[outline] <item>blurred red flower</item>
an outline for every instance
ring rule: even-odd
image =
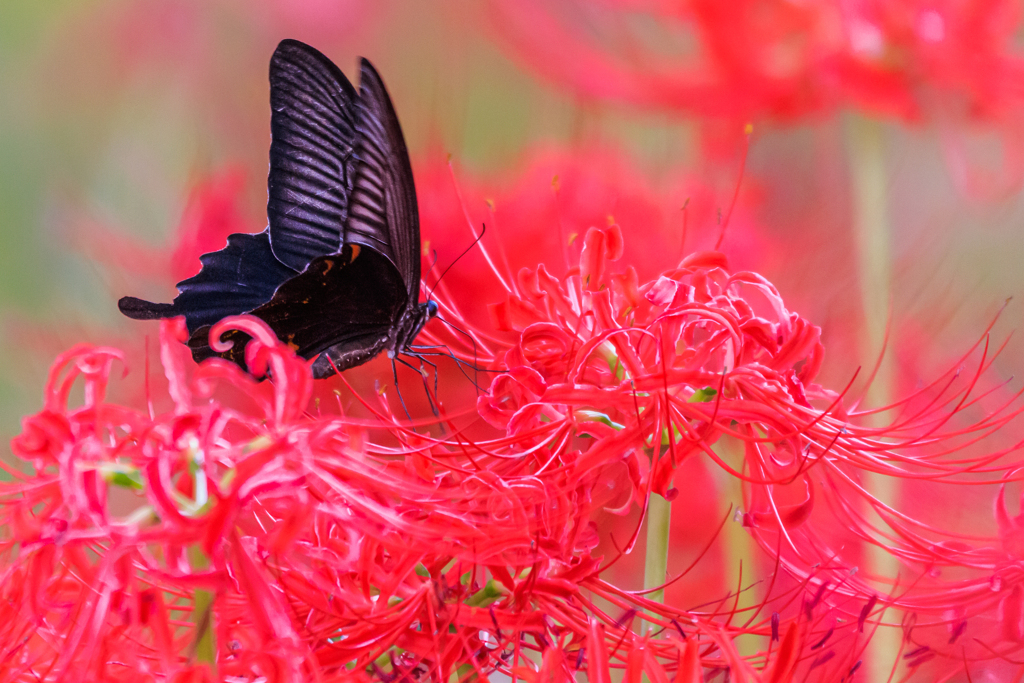
[[[552,2],[491,0],[493,26],[523,60],[544,75],[574,88],[581,95],[693,113],[742,119],[792,118],[849,105],[871,112],[911,120],[930,113],[937,93],[956,94],[971,116],[1002,116],[1021,109],[1024,56],[1016,40],[1022,18],[1019,3],[1006,0],[922,2],[918,0],[802,3],[755,0],[725,4],[704,0],[673,2],[613,0],[591,3],[563,0]]]
[[[704,126],[717,119],[741,123],[769,120],[787,122],[852,108],[872,116],[915,122],[926,120],[937,125],[953,175],[970,193],[989,195],[1020,185],[1024,173],[1024,54],[1019,41],[1022,11],[1016,0],[918,0],[796,3],[788,0],[748,0],[739,2],[628,0],[580,1],[490,0],[487,22],[504,45],[534,72],[586,98],[683,113],[701,119]],[[998,136],[1002,158],[998,170],[983,168],[973,159],[971,123],[983,122],[985,134]]]
[[[119,278],[115,286],[124,286],[122,279],[127,275],[163,284],[172,281],[179,281],[195,275],[199,268],[201,255],[223,248],[230,233],[251,232],[252,228],[239,205],[246,175],[239,166],[228,166],[199,180],[186,201],[182,216],[167,244],[152,246],[113,227],[94,221],[81,221],[71,225],[71,237],[75,246],[92,260],[105,265]]]
[[[750,268],[775,261],[781,250],[757,226],[752,215],[759,198],[756,185],[747,185],[731,205],[733,186],[724,191],[694,172],[676,171],[657,177],[644,171],[628,154],[614,148],[584,147],[571,150],[553,145],[540,145],[525,152],[514,170],[482,177],[453,172],[449,165],[424,161],[416,168],[425,257],[439,253],[436,275],[452,262],[486,224],[480,248],[471,249],[444,277],[450,292],[473,292],[474,303],[497,303],[510,292],[517,269],[543,262],[556,271],[576,265],[588,229],[617,224],[628,239],[624,240],[622,258],[636,268],[639,278],[646,279],[677,263],[690,251],[713,248],[721,235],[734,260]]]

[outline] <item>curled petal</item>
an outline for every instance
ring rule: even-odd
[[[1024,592],[1018,583],[1001,600],[999,618],[1003,639],[1012,642],[1020,642],[1022,638],[1022,618],[1024,618]]]

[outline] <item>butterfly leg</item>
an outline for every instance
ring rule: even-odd
[[[392,363],[393,375],[395,383],[396,393],[397,393],[404,411],[410,422],[413,421],[404,401],[399,385],[397,373],[397,367],[395,363],[396,358],[392,358]],[[396,359],[400,362],[405,362],[400,359]]]
[[[423,380],[425,390],[431,410],[435,417],[440,417],[438,410],[433,397],[431,396],[427,379],[422,370],[422,366],[418,370],[414,365],[397,356],[392,361],[393,367],[396,360],[419,374]],[[430,365],[434,366],[435,370],[435,381],[436,379],[436,366],[428,361]],[[397,384],[397,372],[396,374],[396,386]]]
[[[474,337],[458,327],[438,316],[437,319],[450,328],[469,339],[472,345],[474,361],[471,367],[474,367],[474,375],[478,372],[477,364],[478,356],[477,343]],[[474,385],[477,387],[478,397],[479,395],[479,386],[477,381],[473,381]]]
[[[428,373],[423,370],[423,364],[425,363],[433,368],[434,378],[434,391],[433,395],[434,399],[437,399],[438,393],[438,369],[436,364],[420,356],[419,358],[420,364],[420,371],[423,378],[424,387],[429,399],[430,395],[429,387],[427,383],[428,379]],[[434,413],[435,417],[440,417],[438,412],[435,408]]]
[[[427,356],[439,356],[453,360],[466,379],[474,386],[478,396],[481,388],[477,381],[466,372],[465,368],[469,368],[473,370],[475,375],[480,372],[485,372],[499,374],[503,374],[507,371],[501,370],[490,370],[486,368],[480,368],[473,364],[459,358],[452,353],[432,352],[423,352],[415,351],[414,353],[408,354],[420,358]],[[412,346],[409,350],[414,350]]]
[[[421,353],[420,350],[448,348],[444,345],[431,345],[415,346],[411,345],[407,347],[407,355],[417,358],[420,362],[420,373],[423,374],[423,363],[430,365],[434,369],[435,379],[434,396],[437,397],[437,375],[438,371],[435,363],[425,360],[424,355],[439,355],[452,358],[457,361],[453,355],[438,353]]]

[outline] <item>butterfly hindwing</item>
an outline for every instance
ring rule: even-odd
[[[372,65],[364,58],[361,62],[360,89],[358,110],[356,155],[358,159],[348,216],[343,236],[344,242],[360,244],[381,252],[397,267],[402,279],[410,305],[418,301],[420,281],[420,239],[417,200],[410,161],[396,113],[381,79]]]
[[[355,165],[354,150],[356,143],[356,92],[341,70],[315,48],[293,40],[285,40],[280,43],[271,60],[270,73],[272,137],[268,183],[268,218],[273,252],[279,260],[299,272],[315,257],[338,252],[342,245],[342,229],[347,218]]]
[[[302,358],[311,358],[332,347],[338,347],[335,357],[362,350],[349,360],[359,359],[346,367],[363,362],[380,351],[388,337],[393,320],[397,319],[407,305],[403,283],[397,269],[380,253],[354,245],[346,245],[340,253],[314,259],[304,271],[282,284],[268,302],[252,310],[251,314],[264,320],[284,343],[290,345]],[[239,332],[228,332],[222,339],[236,341],[232,350],[220,355],[209,348],[207,327],[195,331],[189,342],[196,360],[219,355],[245,367],[240,351],[249,337]]]
[[[210,325],[227,316],[248,312],[269,300],[280,285],[298,273],[278,261],[272,252],[268,232],[256,234],[237,233],[229,236],[227,246],[222,250],[205,254],[200,257],[202,268],[198,274],[178,283],[179,294],[171,304],[155,304],[132,297],[123,297],[118,306],[125,315],[139,320],[184,315],[190,333],[205,325]]]
[[[353,338],[329,347],[317,357],[312,366],[312,372],[315,379],[323,379],[346,369],[357,366],[377,356],[386,346],[388,340],[386,335],[370,334],[363,337]]]

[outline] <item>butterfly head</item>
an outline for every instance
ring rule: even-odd
[[[389,358],[394,358],[397,353],[406,351],[424,326],[429,320],[437,316],[439,309],[438,304],[432,299],[414,306],[406,308],[392,329],[387,346]]]

